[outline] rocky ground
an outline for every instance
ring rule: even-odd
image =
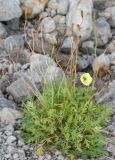
[[[46,153],[46,155],[39,157],[36,154],[36,147],[25,143],[21,137],[21,120],[23,116],[21,110],[21,104],[25,101],[28,96],[32,96],[36,91],[41,89],[41,85],[45,78],[45,83],[49,83],[54,77],[62,77],[63,72],[53,59],[51,57],[52,51],[54,51],[54,46],[57,48],[56,57],[63,69],[67,69],[71,47],[72,45],[72,50],[76,50],[76,43],[79,43],[78,64],[77,68],[79,73],[86,72],[87,70],[91,72],[101,68],[101,74],[109,72],[112,76],[105,76],[97,79],[96,83],[97,91],[105,87],[101,94],[96,96],[96,102],[108,104],[113,108],[110,124],[103,131],[108,137],[108,143],[106,147],[109,156],[91,160],[115,160],[115,0],[88,0],[87,2],[84,0],[29,0],[0,0],[0,160],[68,160],[64,158],[59,151],[55,151],[53,155]],[[76,41],[79,34],[80,42]],[[97,60],[95,55],[99,56]],[[77,160],[81,160],[79,157]]]

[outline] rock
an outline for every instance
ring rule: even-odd
[[[43,33],[39,34],[40,39],[41,38],[42,38],[46,41],[53,45],[56,45],[58,43],[57,40],[57,32],[51,32],[53,33],[41,34]]]
[[[71,49],[74,50],[76,49],[76,42],[75,37],[71,36],[69,37],[67,37],[65,38],[61,47],[61,51],[65,53],[70,53]]]
[[[20,158],[24,158],[25,157],[25,153],[23,149],[19,149],[18,152],[18,154]]]
[[[51,17],[57,16],[56,15],[56,11],[57,10],[53,9],[51,11]]]
[[[102,10],[108,7],[110,7],[115,6],[115,1],[113,0],[108,0],[110,1],[106,0],[94,0],[94,7],[98,9],[99,11],[99,9]]]
[[[107,130],[111,132],[115,132],[115,122],[112,123],[112,124],[107,127]]]
[[[1,76],[5,74],[6,73],[7,73],[9,65],[10,64],[8,60],[2,57],[0,60],[0,74]]]
[[[115,52],[115,35],[110,43],[109,43],[107,47],[107,51],[111,53],[114,52]]]
[[[39,16],[41,20],[47,17],[48,17],[48,13],[46,11],[42,11],[44,12],[41,12]]]
[[[16,104],[12,101],[8,100],[5,98],[4,97],[1,91],[0,92],[0,109],[3,108],[16,108]]]
[[[8,144],[10,144],[16,141],[16,137],[11,135],[12,136],[9,136],[6,142]]]
[[[7,32],[5,27],[1,22],[0,25],[0,38],[5,38],[7,36]]]
[[[26,98],[30,97],[30,96],[34,95],[36,89],[34,85],[34,83],[32,83],[32,78],[30,74],[29,77],[30,79],[31,77],[31,80],[24,77],[19,78],[19,79],[14,82],[8,87],[7,88],[7,92],[8,90],[9,94],[11,94],[15,100],[15,101],[20,102],[22,102],[26,100]]]
[[[115,66],[115,52],[113,52],[109,55],[108,56],[110,60],[110,64]]]
[[[109,23],[104,19],[106,18],[101,17],[97,19],[94,25],[95,25],[96,31],[97,46],[103,46],[107,44],[109,40],[112,36]]]
[[[99,15],[104,17],[108,20],[109,24],[113,27],[115,27],[115,6],[114,6],[107,8],[101,13]]]
[[[50,17],[45,17],[47,18],[44,18],[41,22],[39,30],[44,33],[48,33],[53,32],[56,28],[54,20]]]
[[[56,24],[65,24],[66,22],[66,17],[61,15],[55,15],[57,16],[53,17],[53,21],[54,20]]]
[[[11,30],[15,31],[14,30],[16,31],[20,29],[19,26],[20,28],[20,19],[19,18],[15,18],[9,21],[7,21],[7,27],[10,33],[10,29]]]
[[[2,123],[15,124],[16,120],[17,119],[18,119],[22,118],[22,114],[18,111],[13,109],[7,108],[3,108],[1,111],[1,115],[0,119]]]
[[[52,159],[51,155],[47,154],[45,154],[45,157],[47,160],[51,160]]]
[[[68,8],[68,4],[69,6],[68,0],[50,0],[48,4],[48,8],[49,8],[53,9],[57,11],[57,14],[64,15],[66,15]]]
[[[5,21],[12,20],[12,19],[21,17],[22,13],[22,11],[20,7],[20,1],[18,0],[9,0],[11,1],[4,0],[0,0],[0,21]]]
[[[24,48],[24,40],[22,36],[23,35],[12,35],[14,36],[9,36],[9,37],[5,39],[4,43],[4,47],[6,51],[10,54],[12,54],[17,53],[17,55],[19,51]]]
[[[92,14],[93,4],[92,0],[87,0],[89,1],[84,0],[80,1],[78,0],[69,0],[69,8],[66,18],[66,22],[67,28],[71,29],[73,32],[74,36],[80,36],[81,38],[81,40],[85,40],[89,38],[91,34],[92,30]]]
[[[94,52],[94,47],[95,49],[94,42],[95,41],[84,41],[82,44],[82,49],[84,53],[91,54],[91,56]]]
[[[114,80],[109,84],[108,88],[105,89],[103,93],[101,93],[101,95],[99,94],[100,95],[96,97],[96,99],[98,103],[102,103],[110,105],[114,108],[115,108],[115,80]]]
[[[52,51],[53,45],[51,44],[47,41],[42,38],[40,38],[38,34],[35,34],[34,39],[35,40],[32,39],[28,41],[28,44],[33,48],[34,52],[39,53],[47,54],[51,55],[52,53]],[[34,43],[34,48],[33,46]]]
[[[6,74],[2,76],[0,80],[0,88],[3,93],[7,92],[6,91],[6,89],[12,81],[13,79],[12,74],[11,76],[7,74]]]
[[[22,65],[23,65],[30,62],[30,57],[32,53],[27,49],[21,49],[19,53],[18,54],[18,58],[14,57],[11,58],[15,61],[13,62],[18,62]]]
[[[114,157],[115,157],[115,137],[111,137],[109,140],[109,143],[107,147],[107,151]]]
[[[46,55],[35,54],[33,55],[32,56],[30,60],[30,70],[33,76],[33,78],[35,82],[36,83],[44,81],[42,82],[44,83],[48,83],[54,79],[56,78],[60,78],[62,74],[61,70],[57,67],[56,63],[49,57]]]
[[[16,108],[16,104],[13,102],[4,98],[0,98],[0,108],[6,108],[4,107],[11,108]]]
[[[32,18],[39,14],[44,10],[46,5],[48,1],[49,0],[19,0],[21,1],[21,5],[24,15],[25,16],[27,17],[25,18]]]
[[[103,76],[110,73],[109,71],[110,65],[110,60],[108,56],[104,54],[101,54],[101,55],[95,58],[92,64],[93,72],[99,76]]]
[[[83,56],[78,56],[78,67],[80,71],[84,70],[85,69],[90,65],[90,61],[88,61],[88,58],[90,57],[86,57],[86,58]]]

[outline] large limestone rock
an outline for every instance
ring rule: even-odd
[[[21,5],[25,16],[27,17],[25,18],[32,18],[39,14],[42,10],[43,11],[48,1],[49,0],[19,0],[21,1]]]
[[[84,0],[78,1],[80,0],[69,0],[69,10],[66,17],[66,22],[67,28],[68,28],[73,31],[74,36],[81,36],[81,40],[85,40],[89,38],[92,30],[92,12],[93,4],[92,0],[87,0],[89,1]]]
[[[5,21],[12,20],[12,19],[21,17],[22,13],[22,11],[20,7],[20,4],[19,0],[0,0],[0,21]]]

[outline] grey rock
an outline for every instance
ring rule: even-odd
[[[61,47],[62,52],[69,53],[70,53],[71,50],[75,50],[76,48],[76,42],[75,37],[71,36],[69,37],[67,37],[65,38]]]
[[[61,15],[55,15],[57,16],[53,17],[53,21],[54,20],[56,24],[65,24],[66,22],[66,17]]]
[[[20,158],[24,158],[25,157],[25,153],[23,149],[18,149],[18,154]]]
[[[110,7],[115,6],[115,1],[113,0],[108,0],[110,1],[106,0],[93,0],[94,2],[94,7],[98,9],[99,10],[103,10],[107,8],[108,7]]]
[[[8,75],[9,74],[6,74],[2,76],[0,80],[0,88],[2,92],[6,92],[6,88],[9,86],[12,81],[13,77]]]
[[[14,136],[9,136],[6,141],[7,144],[10,144],[16,141],[16,137]]]
[[[51,17],[57,16],[56,15],[56,11],[57,10],[53,9],[51,11]]]
[[[83,70],[87,68],[90,64],[87,59],[83,58],[85,57],[78,56],[78,66],[79,70]]]
[[[115,67],[115,52],[114,52],[109,55],[107,56],[111,59],[110,60],[111,65],[114,65]]]
[[[7,26],[9,33],[10,31],[11,30],[15,31],[19,30],[20,20],[19,18],[15,18],[7,22]]]
[[[33,95],[34,95],[34,94],[36,90],[35,86],[34,85],[30,80],[29,78],[28,80],[26,76],[26,78],[22,77],[12,83],[8,88],[7,86],[7,91],[12,95],[15,100],[15,101],[20,102],[21,100],[21,102],[23,101],[27,98]],[[28,77],[32,79],[31,76],[31,75]]]
[[[40,19],[44,19],[44,18],[48,17],[48,13],[44,11],[45,12],[41,12],[40,15]]]
[[[95,24],[96,30],[96,36],[97,42],[97,46],[102,46],[107,44],[109,40],[112,36],[109,23],[104,19],[106,18],[101,17],[97,19]]]
[[[1,114],[0,118],[2,123],[15,124],[16,120],[22,118],[22,114],[18,111],[13,109],[8,108],[4,108],[1,110]]]
[[[45,154],[45,157],[47,160],[51,160],[52,159],[51,155],[47,154]]]
[[[11,1],[4,0],[0,0],[0,21],[6,21],[16,18],[21,17],[22,13],[22,11],[20,7],[20,1],[18,0],[9,0]]]
[[[16,152],[14,155],[13,153],[13,158],[16,159],[20,158],[19,157],[19,156]]]
[[[93,55],[95,47],[94,46],[94,41],[84,41],[82,44],[82,49],[84,53]]]
[[[113,122],[115,122],[115,114],[113,117]]]
[[[107,150],[114,158],[115,154],[115,137],[111,137],[109,140],[108,147],[107,145]]]
[[[44,160],[44,156],[39,156],[38,160]]]
[[[96,97],[97,102],[100,103],[104,103],[110,105],[114,108],[115,108],[115,80],[113,80],[110,84],[108,88],[100,95]]]
[[[114,6],[107,8],[101,13],[99,15],[104,17],[108,20],[109,24],[113,27],[115,27],[115,6]]]
[[[0,92],[0,109],[5,108],[16,108],[16,104],[12,101],[8,100],[5,98],[4,97],[1,91]]]
[[[64,15],[66,15],[68,8],[69,5],[68,0],[50,0],[49,4],[48,2],[48,7],[57,11],[57,14]]]
[[[21,49],[18,55],[18,58],[14,58],[13,60],[20,63],[22,65],[23,65],[30,62],[30,57],[32,53],[27,49]]]
[[[12,35],[14,36],[9,36],[9,37],[5,39],[4,43],[4,47],[7,52],[11,54],[16,53],[17,53],[22,49],[24,48],[24,40],[22,36],[23,35]]]
[[[110,43],[109,43],[107,47],[107,51],[111,52],[109,53],[115,52],[115,35]]]
[[[58,77],[61,77],[62,74],[60,69],[59,69],[54,61],[48,56],[47,55],[33,54],[30,60],[30,70],[33,76],[35,82],[37,83],[42,81],[46,83],[48,83],[54,79]]]
[[[107,130],[111,132],[115,132],[115,123],[113,122],[112,124],[107,127]]]
[[[5,126],[4,129],[5,131],[9,131],[13,132],[14,130],[14,128],[12,124],[9,124]]]
[[[41,22],[39,30],[44,33],[48,33],[53,32],[56,28],[54,20],[50,17],[45,17],[47,18],[44,18]]]
[[[42,39],[44,38],[40,38],[38,34],[35,34],[34,40],[32,39],[28,41],[28,43],[32,48],[33,46],[33,42],[34,44],[34,52],[39,53],[47,54],[51,55],[52,53],[52,51],[53,45],[48,42],[48,41]]]
[[[53,45],[56,45],[58,43],[57,40],[57,32],[51,32],[53,33],[41,34],[43,33],[39,34],[40,39],[41,38],[45,38],[43,39]]]
[[[13,102],[4,98],[0,98],[0,108],[16,108],[16,104]]]
[[[5,27],[1,22],[0,25],[0,38],[5,38],[7,36],[7,32]]]

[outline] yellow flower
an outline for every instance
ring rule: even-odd
[[[92,78],[89,73],[84,73],[81,77],[80,79],[82,83],[86,86],[89,86],[91,84],[92,80]]]

